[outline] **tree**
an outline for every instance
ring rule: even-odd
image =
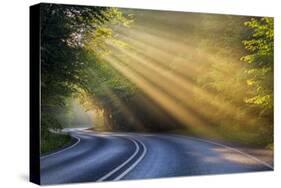
[[[250,95],[246,98],[245,102],[253,105],[258,107],[262,109],[260,113],[261,116],[272,116],[273,112],[273,47],[274,43],[273,20],[272,18],[253,18],[244,24],[248,27],[252,29],[252,33],[249,39],[243,41],[245,48],[251,53],[241,58],[241,59],[249,64],[249,67],[247,72],[248,76],[247,84],[251,90]]]
[[[105,50],[104,45],[107,39],[113,40],[112,32],[108,25],[115,25],[120,24],[126,26],[129,22],[118,9],[114,8],[98,7],[90,7],[70,5],[48,4],[42,4],[41,11],[41,90],[42,116],[44,119],[42,122],[42,134],[48,134],[48,128],[62,128],[57,120],[56,115],[61,108],[67,108],[67,105],[69,97],[77,96],[84,93],[94,96],[93,90],[91,85],[95,85],[92,78],[93,74],[88,71],[96,68],[99,60],[96,57]]]

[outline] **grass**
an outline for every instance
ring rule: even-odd
[[[73,141],[72,137],[68,135],[62,134],[49,133],[47,136],[42,136],[41,141],[41,154],[44,154],[52,152],[64,147],[71,144]]]

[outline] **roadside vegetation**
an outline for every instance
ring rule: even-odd
[[[62,148],[73,143],[73,139],[70,135],[63,133],[60,132],[61,126],[62,126],[59,122],[59,121],[54,118],[49,116],[49,114],[45,113],[42,114],[41,129],[41,154],[45,154]]]
[[[65,147],[74,143],[73,140],[73,139],[70,135],[64,134],[60,134],[48,133],[48,135],[44,137],[41,137],[41,154],[46,154],[50,153],[59,149],[61,149]]]
[[[273,18],[203,14],[132,10],[101,7],[87,7],[67,5],[43,4],[41,15],[41,27],[42,45],[41,49],[42,95],[41,153],[48,152],[71,142],[71,137],[64,135],[54,135],[50,129],[59,130],[66,126],[67,122],[62,120],[61,113],[67,114],[71,110],[69,107],[72,100],[77,100],[88,111],[96,111],[102,114],[103,123],[98,126],[98,130],[117,131],[168,132],[174,131],[194,136],[227,140],[255,146],[273,148]],[[167,19],[163,20],[164,15]]]

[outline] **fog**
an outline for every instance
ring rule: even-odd
[[[93,127],[97,128],[101,126],[102,118],[102,111],[94,110],[87,111],[77,100],[73,99],[71,100],[70,100],[68,109],[61,110],[58,114],[58,118],[63,128],[89,128]]]

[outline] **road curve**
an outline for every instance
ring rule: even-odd
[[[41,157],[41,184],[73,183],[91,181],[109,181],[152,178],[215,174],[273,170],[272,163],[267,161],[262,160],[258,157],[249,154],[240,150],[214,142],[190,137],[176,135],[166,134],[116,133],[95,133],[91,131],[83,130],[75,130],[70,133],[77,141],[73,145],[51,154],[47,155]]]

